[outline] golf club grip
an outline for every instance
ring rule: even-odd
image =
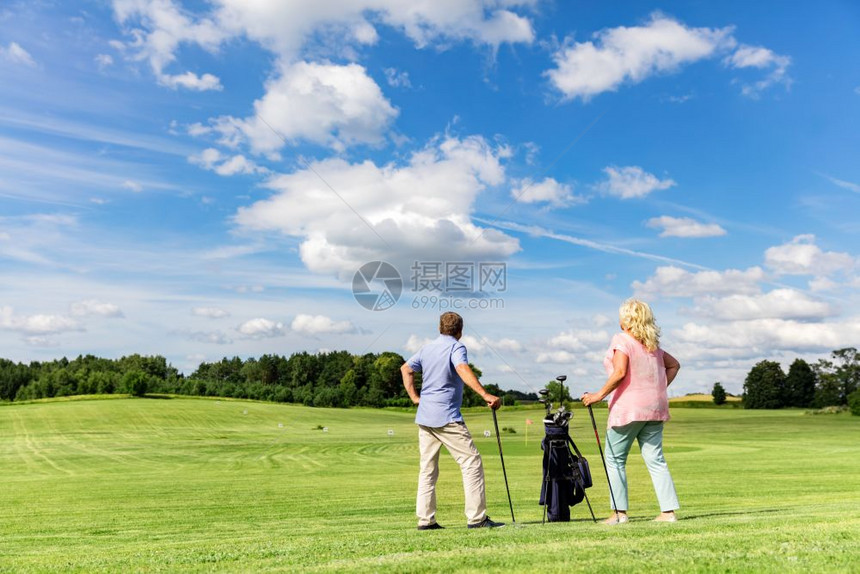
[[[506,472],[503,455],[497,417],[495,409],[492,409],[493,418],[497,441],[506,489],[507,494],[509,501],[509,505],[511,513],[512,522],[515,523],[514,513],[512,503]]]

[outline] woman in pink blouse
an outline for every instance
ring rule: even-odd
[[[677,375],[680,365],[678,361],[659,347],[659,331],[650,306],[641,300],[629,299],[620,306],[619,315],[622,332],[614,336],[604,359],[608,379],[599,392],[582,394],[582,403],[587,406],[602,400],[611,393],[606,436],[606,457],[609,477],[617,507],[604,523],[619,524],[628,522],[628,501],[626,472],[625,468],[627,457],[634,440],[638,441],[643,458],[651,476],[661,510],[655,521],[674,522],[679,504],[674,485],[662,449],[663,425],[669,418],[667,388]]]

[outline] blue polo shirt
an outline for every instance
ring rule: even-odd
[[[449,423],[464,421],[460,411],[464,384],[456,370],[457,365],[468,364],[466,347],[454,337],[447,335],[440,335],[437,339],[425,345],[406,362],[413,371],[422,372],[422,383],[419,402],[415,422],[420,425],[431,427],[441,427]]]

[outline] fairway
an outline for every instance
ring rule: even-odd
[[[848,415],[810,416],[798,410],[776,411],[673,408],[665,439],[667,459],[676,482],[682,507],[678,524],[650,523],[658,509],[648,475],[635,446],[628,465],[632,523],[615,528],[592,523],[584,503],[573,508],[571,523],[540,525],[542,509],[537,503],[541,477],[540,424],[533,425],[526,445],[525,418],[540,422],[540,410],[500,410],[499,427],[514,427],[516,434],[502,433],[502,443],[518,525],[496,530],[466,530],[459,468],[443,451],[437,516],[445,531],[417,532],[414,509],[418,453],[412,412],[364,409],[315,409],[289,405],[208,399],[116,399],[0,405],[0,572],[54,571],[107,572],[155,571],[330,572],[356,571],[439,572],[679,571],[860,572],[860,418]],[[493,519],[511,522],[495,438],[482,435],[494,426],[488,410],[466,412],[467,422],[483,455],[487,473],[489,510]],[[596,486],[587,491],[599,518],[608,515],[608,491],[587,413],[576,409],[571,433],[592,466]],[[602,437],[606,409],[595,410]]]

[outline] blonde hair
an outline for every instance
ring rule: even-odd
[[[646,302],[633,298],[624,301],[619,310],[619,315],[621,326],[627,330],[634,338],[642,344],[650,351],[658,350],[659,342],[660,330],[656,323],[651,307]]]

